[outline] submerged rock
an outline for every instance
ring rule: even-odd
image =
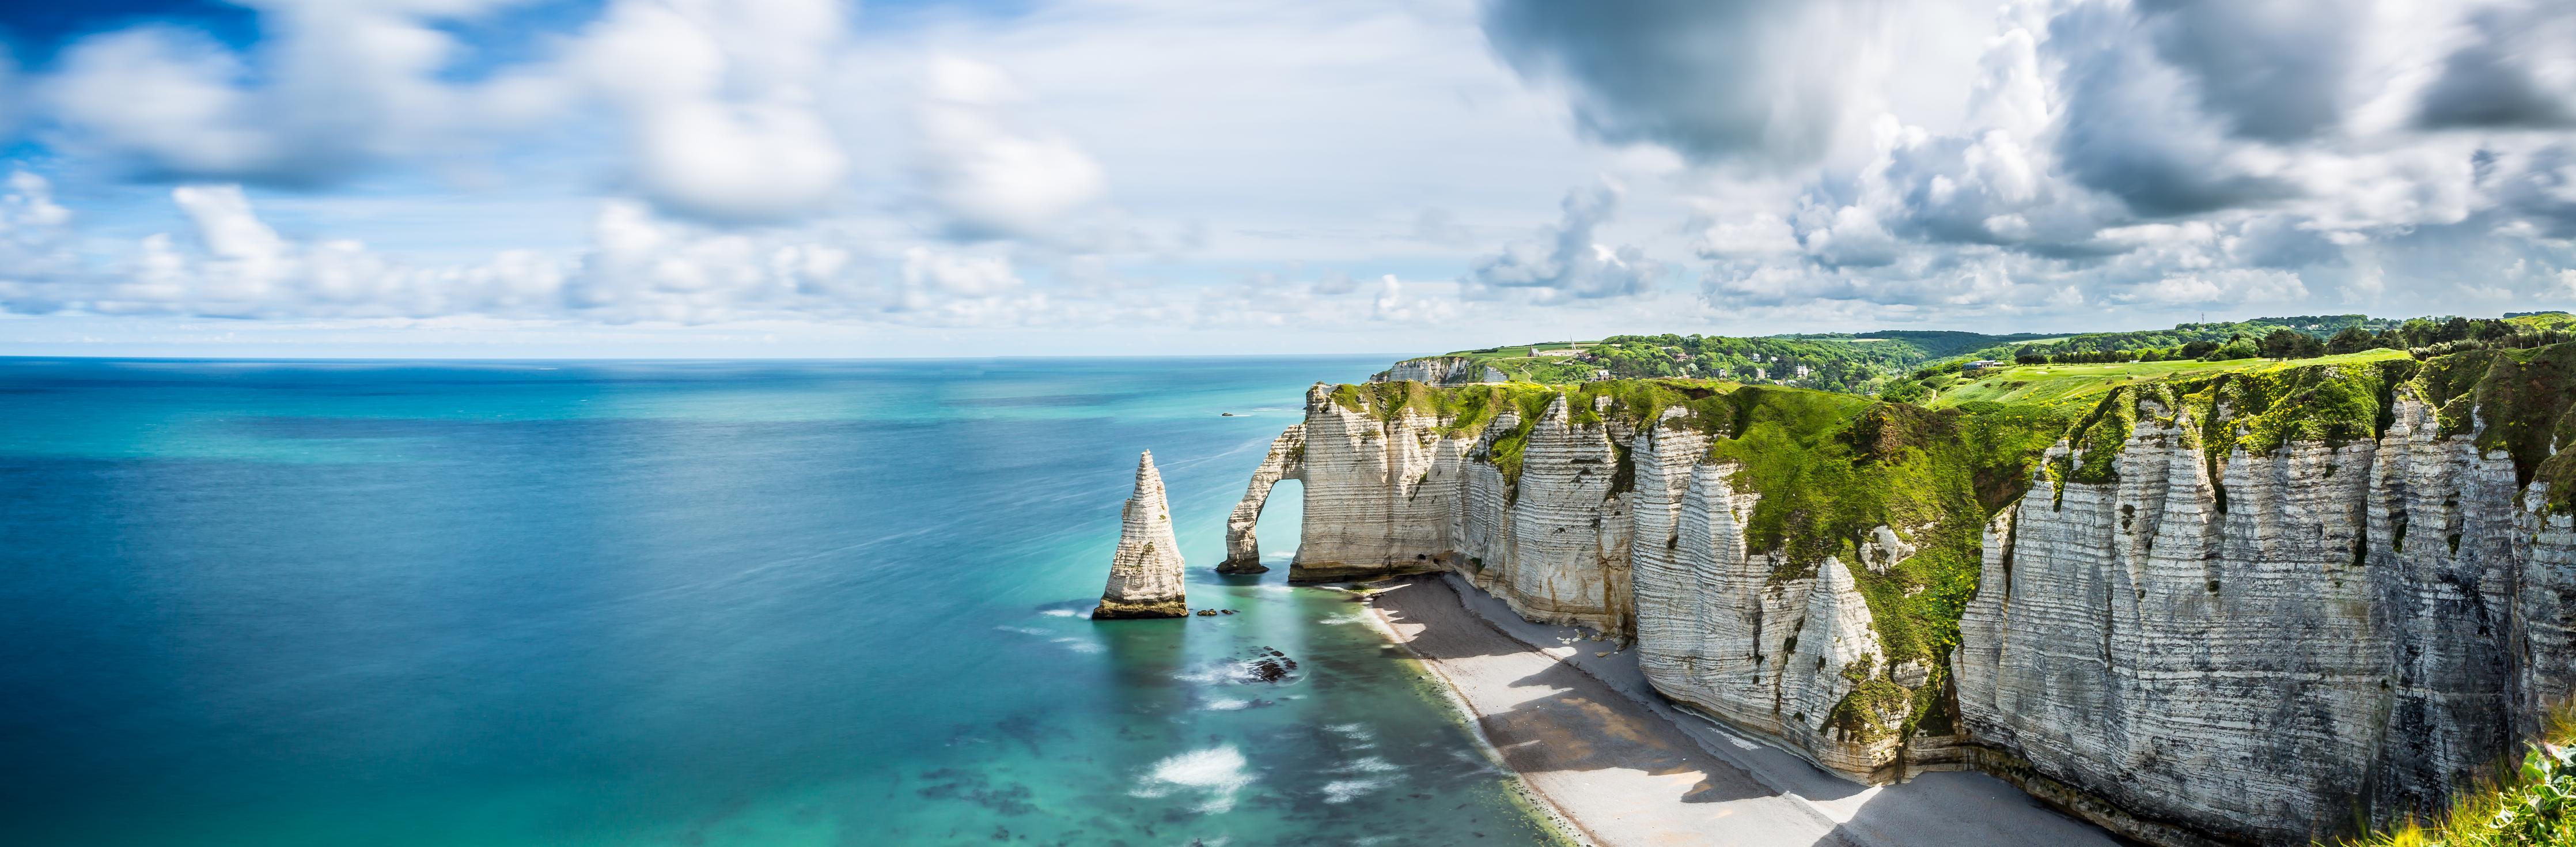
[[[1165,490],[1149,450],[1140,457],[1133,493],[1124,506],[1122,532],[1100,604],[1093,613],[1094,620],[1136,618],[1179,617],[1187,615],[1182,561],[1170,519]]]
[[[1274,648],[1260,647],[1254,651],[1254,655],[1242,664],[1240,672],[1245,681],[1272,683],[1280,682],[1291,676],[1298,668],[1298,662]]]

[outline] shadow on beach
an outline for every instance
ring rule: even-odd
[[[2107,832],[2058,813],[1999,779],[1976,773],[1932,773],[1898,785],[1871,787],[1840,778],[1782,750],[1743,741],[1652,691],[1627,651],[1601,658],[1608,646],[1585,642],[1579,630],[1521,621],[1499,600],[1440,576],[1407,577],[1373,597],[1378,612],[1408,649],[1434,667],[1475,713],[1475,723],[1503,761],[1601,845],[1667,842],[1674,837],[1728,843],[1806,845],[1979,844],[2078,847],[2121,844]]]

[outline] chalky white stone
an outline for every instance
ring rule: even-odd
[[[1141,455],[1132,493],[1122,512],[1122,531],[1099,606],[1093,612],[1093,619],[1179,617],[1187,614],[1182,559],[1173,530],[1164,486],[1149,450]]]
[[[1493,367],[1473,364],[1466,357],[1438,356],[1410,359],[1398,362],[1388,370],[1369,377],[1369,381],[1375,383],[1412,381],[1438,386],[1452,386],[1472,384],[1480,382],[1506,382],[1508,376]]]
[[[1965,611],[1956,662],[1960,713],[1968,739],[2047,780],[2102,799],[2137,817],[2178,823],[2201,834],[2265,844],[2299,844],[2342,827],[2358,808],[2380,819],[2429,808],[2533,727],[2540,705],[2565,696],[2576,662],[2568,640],[2572,540],[2566,515],[2540,520],[2541,491],[2518,492],[2510,459],[2477,454],[2471,433],[2439,438],[2428,406],[2401,395],[2392,426],[2375,442],[2294,442],[2270,456],[2229,455],[2214,479],[2188,413],[2164,427],[2144,415],[2116,461],[2116,483],[2066,485],[2061,497],[2043,480],[1989,528],[1980,592]]]
[[[1578,424],[1560,396],[1529,432],[1516,482],[1487,459],[1493,439],[1520,426],[1513,411],[1470,433],[1408,408],[1388,416],[1342,408],[1321,384],[1308,393],[1307,418],[1277,441],[1229,529],[1229,558],[1255,556],[1249,528],[1277,477],[1305,482],[1304,536],[1291,579],[1341,579],[1434,568],[1457,570],[1531,620],[1579,624],[1633,637],[1646,680],[1670,698],[1854,780],[1884,782],[1924,768],[1981,768],[2129,836],[2158,844],[2300,844],[2348,825],[2356,811],[2380,820],[2431,807],[2535,728],[2541,709],[2576,694],[2576,520],[2541,513],[2544,486],[2522,490],[2508,456],[2479,454],[2471,432],[2440,438],[2432,409],[2400,388],[2393,423],[2376,441],[2291,443],[2270,455],[2209,456],[2198,446],[2201,422],[2148,401],[2104,484],[2034,480],[2024,497],[1987,518],[1979,588],[1964,611],[1948,677],[1957,692],[1954,734],[1841,733],[1828,720],[1855,687],[1848,668],[1911,690],[1930,683],[1928,668],[1887,663],[1851,569],[1882,572],[1914,554],[1910,528],[1878,527],[1856,541],[1860,561],[1824,560],[1810,575],[1785,577],[1778,551],[1748,549],[1745,527],[1762,495],[1736,487],[1737,466],[1705,458],[1712,436],[1672,412],[1640,433],[1613,416]],[[2082,457],[2062,442],[2049,455]]]

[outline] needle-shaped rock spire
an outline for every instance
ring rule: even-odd
[[[1179,617],[1187,614],[1182,560],[1171,523],[1164,486],[1149,450],[1140,458],[1132,494],[1124,507],[1122,535],[1112,562],[1101,602],[1093,614],[1094,620],[1132,618]]]

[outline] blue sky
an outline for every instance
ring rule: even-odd
[[[852,3],[829,0],[105,0],[0,6],[8,56],[0,96],[0,354],[563,356],[794,356],[1411,351],[1618,332],[1760,333],[1894,327],[2006,330],[2157,326],[2209,317],[2328,312],[2487,314],[2576,304],[2576,8],[2564,3],[2118,0],[1557,2],[1519,0],[1206,4],[1168,0]]]

